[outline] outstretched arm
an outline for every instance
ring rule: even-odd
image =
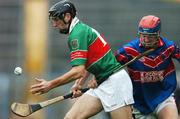
[[[86,72],[85,77],[83,77],[79,79],[76,80],[74,84],[71,88],[71,92],[73,92],[73,94],[72,98],[76,98],[82,95],[82,92],[79,90],[82,89],[83,84],[84,84],[86,79],[88,78],[90,73],[87,71]]]
[[[84,65],[78,65],[80,66],[75,66],[69,71],[63,75],[56,78],[52,80],[48,81],[47,81],[43,79],[36,79],[37,81],[37,83],[31,86],[31,90],[29,90],[33,93],[31,94],[40,94],[45,93],[52,89],[57,87],[68,83],[78,79],[84,78],[86,74],[86,70]]]
[[[174,45],[174,47],[173,58],[177,59],[179,62],[180,64],[180,48],[176,45]]]

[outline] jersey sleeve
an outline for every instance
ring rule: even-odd
[[[86,63],[87,58],[87,54],[88,44],[87,45],[88,40],[88,36],[85,30],[81,29],[70,37],[69,38],[68,44],[70,49],[70,54],[71,62],[70,62],[72,66],[83,65],[87,64]]]
[[[123,65],[124,64],[130,60],[130,59],[126,53],[125,49],[123,48],[125,47],[123,47],[119,48],[119,49],[114,52],[116,53],[114,53],[116,58],[119,63]]]
[[[174,45],[174,51],[172,57],[176,59],[176,61],[177,59],[179,63],[180,61],[180,49],[175,43]]]

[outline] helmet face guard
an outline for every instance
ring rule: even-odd
[[[140,34],[140,42],[143,47],[148,48],[156,48],[158,46],[159,40],[159,34],[141,34],[140,32],[139,36]]]
[[[76,15],[76,9],[74,5],[70,2],[66,1],[61,1],[57,3],[52,6],[49,10],[49,19],[52,20],[56,21],[61,20],[66,24],[68,24],[68,28],[64,29],[60,29],[60,33],[66,34],[69,33],[69,28],[72,20]],[[64,19],[66,13],[70,13],[72,18],[71,18],[67,23]]]
[[[53,21],[58,22],[58,20],[61,20],[65,23],[63,24],[69,25],[66,27],[68,28],[62,28],[64,29],[60,28],[59,29],[59,33],[66,34],[70,33],[69,32],[70,23],[71,20],[69,20],[69,22],[65,22],[64,18],[58,17],[59,16],[55,16],[52,14],[50,15],[49,16],[49,20],[53,22]],[[69,24],[68,24],[68,23],[69,23]]]
[[[138,33],[140,37],[140,42],[142,45],[143,46],[146,48],[150,48],[157,47],[159,40],[160,35],[161,23],[160,18],[157,17],[153,15],[147,15],[149,16],[145,16],[140,20],[138,28]]]
[[[52,20],[56,21],[60,19],[61,20],[63,20],[63,15],[61,15],[56,12],[52,12],[54,11],[50,12],[49,13],[49,20]]]

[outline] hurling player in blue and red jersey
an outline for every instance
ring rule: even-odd
[[[149,15],[142,18],[139,23],[138,30],[139,37],[133,40],[116,51],[115,55],[118,61],[123,64],[129,61],[134,57],[138,55],[151,48],[156,49],[148,55],[134,62],[127,67],[128,71],[133,83],[134,97],[135,102],[134,107],[134,114],[137,119],[178,119],[178,115],[177,108],[173,95],[176,88],[177,81],[176,80],[176,75],[175,68],[174,64],[172,60],[173,58],[180,62],[180,50],[176,44],[172,41],[160,36],[161,22],[159,17],[153,15]]]

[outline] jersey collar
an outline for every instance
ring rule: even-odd
[[[70,33],[75,26],[79,21],[80,20],[76,17],[74,17],[72,21],[70,26],[69,33]]]

